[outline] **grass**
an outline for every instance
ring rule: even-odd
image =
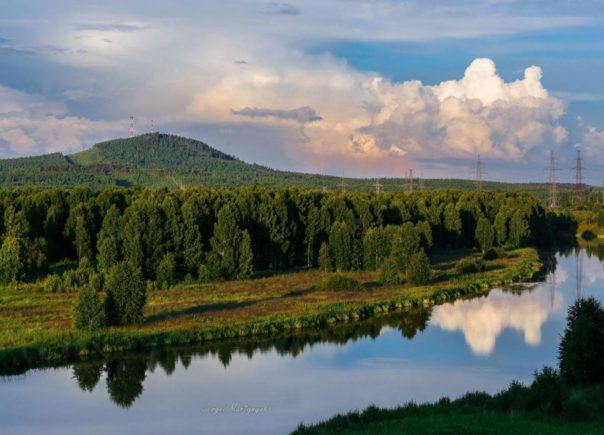
[[[169,290],[155,290],[148,292],[145,323],[141,325],[109,328],[95,333],[80,332],[73,328],[72,308],[76,295],[71,293],[36,293],[26,285],[6,287],[0,290],[0,371],[21,371],[31,366],[47,365],[85,359],[99,354],[151,348],[167,345],[201,343],[213,340],[265,335],[309,327],[323,327],[417,306],[428,306],[454,299],[484,293],[490,288],[514,282],[531,280],[540,272],[541,266],[537,252],[531,248],[515,250],[506,258],[489,261],[484,272],[459,276],[455,270],[455,257],[447,257],[434,266],[435,278],[433,285],[414,287],[409,285],[383,286],[377,283],[377,272],[360,271],[344,274],[361,282],[364,288],[360,291],[332,291],[324,289],[319,285],[332,275],[314,270],[298,271],[244,281],[181,285]]]
[[[451,403],[445,400],[438,403],[418,406],[413,404],[391,410],[381,409],[371,407],[362,413],[355,412],[339,416],[310,427],[301,426],[293,433],[297,435],[348,434],[378,434],[382,435],[397,434],[589,434],[604,434],[603,423],[601,419],[594,421],[578,421],[562,417],[550,417],[546,418],[528,413],[511,413],[473,409],[455,402]]]

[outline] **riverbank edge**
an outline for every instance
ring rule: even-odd
[[[499,271],[492,277],[481,276],[458,282],[429,286],[423,295],[413,297],[401,296],[360,305],[348,304],[331,304],[319,313],[279,320],[251,321],[234,326],[217,327],[206,329],[192,329],[157,332],[112,330],[92,333],[77,331],[71,331],[58,335],[49,342],[0,350],[0,374],[12,374],[23,373],[30,369],[72,363],[110,354],[131,351],[143,351],[166,346],[179,345],[201,344],[205,342],[249,337],[291,333],[306,328],[315,327],[328,328],[339,323],[363,320],[386,313],[436,305],[485,294],[495,288],[516,283],[535,281],[543,276],[543,264],[536,249],[532,248],[524,248],[513,252],[518,254],[517,262]]]

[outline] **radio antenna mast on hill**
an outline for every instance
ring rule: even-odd
[[[131,114],[129,118],[129,135],[130,137],[134,137],[135,133],[135,119],[134,115]]]
[[[484,174],[483,167],[480,155],[478,152],[477,157],[475,172],[475,184],[476,190],[480,191],[483,190],[483,176]]]
[[[150,122],[150,133],[155,133],[155,128],[154,119],[151,119]]]
[[[579,206],[583,205],[584,201],[585,191],[585,186],[582,171],[586,168],[582,166],[581,149],[580,151],[580,147],[577,151],[576,161],[574,169],[575,171],[575,176],[574,203],[575,206]]]
[[[556,209],[558,206],[557,192],[556,171],[557,171],[556,166],[556,160],[555,155],[553,150],[550,151],[549,166],[549,207]]]

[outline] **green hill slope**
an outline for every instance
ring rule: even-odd
[[[18,187],[27,186],[50,187],[85,185],[96,187],[112,185],[180,188],[200,184],[215,187],[236,187],[248,185],[263,185],[271,187],[297,186],[310,188],[334,190],[342,188],[342,180],[338,177],[275,170],[264,166],[246,163],[196,140],[161,133],[149,133],[131,138],[111,140],[94,145],[91,149],[67,156],[57,153],[34,157],[0,160],[0,187]],[[486,182],[484,188],[488,190],[527,190],[545,199],[547,184],[523,184]],[[425,189],[449,189],[474,190],[474,185],[471,180],[450,179],[428,179],[423,182]],[[345,189],[353,191],[374,191],[374,179],[344,179]],[[404,190],[404,180],[393,178],[381,179],[382,190],[386,192],[399,192]],[[560,192],[569,191],[571,186],[560,186]],[[415,179],[415,188],[419,188],[419,182]]]

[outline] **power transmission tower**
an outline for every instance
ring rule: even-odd
[[[376,180],[375,187],[375,191],[376,195],[379,195],[381,192],[382,184],[381,186],[380,180],[378,177]]]
[[[579,207],[583,205],[585,200],[585,186],[583,177],[582,172],[585,168],[582,164],[581,150],[577,148],[577,155],[575,161],[575,167],[573,168],[575,171],[575,181],[574,196],[573,200],[575,207]]]
[[[556,173],[557,170],[556,165],[556,160],[553,149],[550,151],[549,166],[549,207],[554,208],[554,209],[558,207],[557,190]]]
[[[129,135],[130,137],[134,137],[135,133],[135,119],[134,115],[131,114],[129,118]]]
[[[484,173],[483,166],[480,155],[478,152],[475,170],[475,186],[477,191],[479,191],[483,190],[483,177]]]
[[[341,177],[340,181],[339,186],[342,192],[345,192],[346,190],[347,184],[344,178],[345,177]]]
[[[405,191],[408,195],[413,193],[413,169],[409,169],[408,173],[406,174],[405,187]]]
[[[419,179],[419,189],[420,191],[424,191],[425,189],[425,179],[423,177],[423,173],[421,173]]]

